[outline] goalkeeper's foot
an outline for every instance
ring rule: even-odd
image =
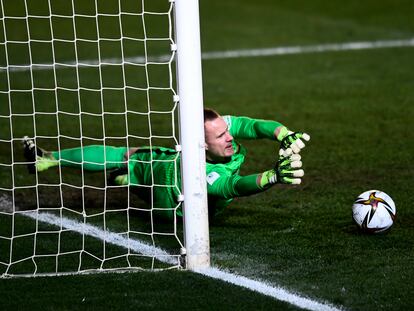
[[[57,166],[57,161],[53,159],[49,153],[40,148],[35,145],[34,141],[25,135],[22,141],[23,145],[25,159],[29,162],[27,166],[29,173],[34,174],[36,171],[40,172],[45,170],[52,166]]]
[[[128,185],[128,169],[126,168],[120,168],[122,169],[118,169],[111,172],[108,177],[108,185],[115,186],[124,185]]]

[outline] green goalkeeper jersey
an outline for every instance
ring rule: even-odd
[[[175,212],[180,216],[182,215],[181,206],[177,200],[181,192],[180,160],[179,153],[172,149],[160,147],[142,147],[129,157],[125,157],[129,148],[93,145],[83,147],[51,152],[51,158],[42,160],[43,170],[45,165],[52,166],[59,165],[80,168],[91,171],[123,169],[128,165],[129,169],[129,175],[126,181],[137,194],[152,205],[155,210],[168,217],[173,217]],[[255,139],[262,138],[275,139],[274,134],[276,128],[282,124],[272,121],[257,120],[244,117],[224,116],[223,118],[228,126],[229,132],[235,139],[233,143],[234,153],[226,163],[215,163],[207,162],[206,166],[209,207],[211,215],[215,215],[219,213],[236,197],[257,193],[264,190],[256,184],[258,175],[240,176],[240,169],[245,160],[246,150],[236,139]]]
[[[216,215],[222,212],[226,206],[230,204],[234,198],[247,195],[261,191],[256,182],[257,174],[243,177],[239,175],[241,167],[244,163],[247,151],[242,145],[237,142],[237,139],[254,139],[267,138],[272,140],[276,139],[274,135],[275,129],[281,125],[280,123],[273,121],[258,120],[245,117],[223,116],[224,120],[228,126],[229,132],[234,138],[233,143],[234,153],[227,163],[206,163],[207,184],[209,207],[209,212]]]
[[[238,180],[240,169],[245,160],[245,158],[247,151],[243,146],[234,141],[233,142],[233,147],[235,152],[231,158],[231,160],[225,163],[206,163],[207,185],[209,209],[209,212],[215,215],[223,211],[225,207],[231,203],[234,197],[241,196],[235,189],[235,185]]]
[[[225,116],[223,118],[228,126],[230,134],[235,138],[233,142],[234,154],[226,163],[206,163],[207,185],[209,212],[213,215],[217,215],[232,202],[233,198],[263,191],[256,183],[257,174],[246,176],[239,176],[240,169],[244,162],[247,151],[236,139],[257,139],[262,138],[275,139],[274,134],[276,128],[282,124],[277,122],[253,119],[245,117]],[[159,210],[168,217],[172,217],[175,209],[179,217],[183,214],[177,199],[181,192],[180,159],[175,150],[159,147],[141,148],[131,156],[129,161],[130,171],[130,184],[138,187],[138,194],[146,200],[152,202],[153,207]],[[152,192],[147,185],[153,185]]]

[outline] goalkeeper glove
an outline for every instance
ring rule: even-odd
[[[287,184],[301,184],[301,179],[304,175],[304,171],[301,169],[297,169],[302,167],[301,156],[298,154],[293,154],[287,157],[281,155],[274,168],[263,173],[260,180],[260,187],[263,189],[267,188],[274,184],[278,183]]]
[[[279,133],[277,138],[281,143],[280,149],[279,151],[279,155],[286,157],[292,154],[296,154],[300,152],[305,146],[304,141],[309,141],[310,137],[308,134],[300,132],[295,132],[289,131],[286,127],[282,127]]]

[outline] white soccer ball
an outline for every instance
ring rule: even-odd
[[[366,233],[378,233],[385,232],[390,229],[394,222],[396,215],[396,209],[395,204],[391,197],[382,191],[374,190],[369,190],[358,196],[354,203],[352,208],[354,221],[361,230]]]

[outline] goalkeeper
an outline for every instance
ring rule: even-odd
[[[299,152],[305,146],[304,142],[310,139],[309,135],[299,132],[291,132],[283,125],[275,121],[252,119],[247,117],[221,116],[215,110],[205,109],[204,114],[207,186],[209,211],[210,216],[215,216],[223,211],[235,197],[246,196],[264,191],[276,184],[300,184],[304,173],[301,168],[302,164]],[[147,202],[152,202],[153,207],[162,211],[162,215],[169,218],[174,216],[175,210],[178,216],[182,216],[181,206],[178,201],[181,183],[179,153],[172,149],[161,147],[144,147],[132,148],[95,145],[50,152],[37,148],[31,139],[27,137],[23,138],[24,154],[29,163],[28,168],[30,173],[41,172],[55,166],[82,168],[88,171],[110,171],[107,184],[114,185],[128,185],[135,189],[137,194]],[[280,142],[279,157],[273,168],[263,172],[246,176],[239,175],[239,171],[245,160],[247,150],[234,139],[261,139],[262,137]]]

